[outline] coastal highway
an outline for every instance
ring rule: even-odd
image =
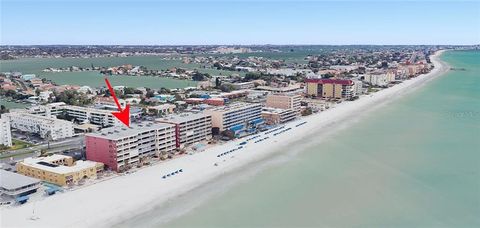
[[[36,156],[35,153],[48,148],[47,143],[27,148],[17,150],[13,151],[8,151],[1,154],[0,162],[9,162],[21,160],[27,157],[31,157],[32,155]],[[84,139],[83,135],[79,135],[68,139],[56,142],[50,142],[50,149],[47,151],[51,153],[56,153],[71,149],[82,149],[84,145]]]

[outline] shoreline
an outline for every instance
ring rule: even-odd
[[[286,146],[299,141],[303,138],[319,132],[326,127],[333,123],[347,119],[356,114],[362,115],[361,111],[378,108],[387,103],[422,86],[448,71],[448,65],[438,59],[443,51],[439,51],[430,57],[435,67],[431,72],[403,82],[394,86],[369,95],[365,95],[353,102],[343,102],[332,109],[285,124],[285,128],[291,128],[291,130],[276,136],[268,133],[269,139],[256,144],[251,141],[241,149],[234,152],[226,158],[216,158],[217,154],[236,147],[245,139],[237,140],[216,146],[201,153],[179,158],[142,169],[132,174],[119,177],[65,194],[60,194],[32,203],[17,207],[1,209],[2,226],[7,227],[17,226],[42,227],[102,227],[115,225],[122,221],[149,211],[167,202],[202,186],[223,175],[230,174],[248,166],[282,153],[282,149]],[[184,169],[183,173],[163,180],[162,175],[178,169]],[[34,221],[30,219],[34,206],[36,216],[40,218]],[[308,123],[298,127],[296,125],[305,121]],[[262,138],[266,137],[265,132],[258,134]],[[342,127],[337,127],[329,130],[336,130]],[[289,137],[294,133],[296,137]]]

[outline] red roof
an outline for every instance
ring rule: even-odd
[[[306,79],[305,82],[309,83],[326,84],[332,84],[349,85],[353,85],[353,81],[352,80],[344,79]]]

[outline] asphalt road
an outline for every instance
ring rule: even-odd
[[[34,146],[27,148],[11,151],[6,152],[1,155],[2,157],[9,156],[5,158],[0,158],[0,162],[8,162],[21,160],[25,158],[34,156],[38,156],[40,151],[43,149],[47,149],[49,145],[45,144]],[[58,153],[66,150],[73,149],[82,149],[84,145],[84,135],[80,135],[75,137],[69,138],[62,141],[54,142],[50,142],[50,149],[48,149],[48,152],[53,153]]]

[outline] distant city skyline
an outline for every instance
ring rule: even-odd
[[[430,1],[418,2],[378,2],[342,1],[338,2],[322,1],[290,2],[286,1],[239,1],[229,2],[211,1],[207,2],[201,1],[156,2],[152,1],[67,1],[21,1],[1,0],[0,45],[184,45],[261,45],[265,44],[282,45],[407,45],[471,45],[480,44],[480,2],[434,2]]]

